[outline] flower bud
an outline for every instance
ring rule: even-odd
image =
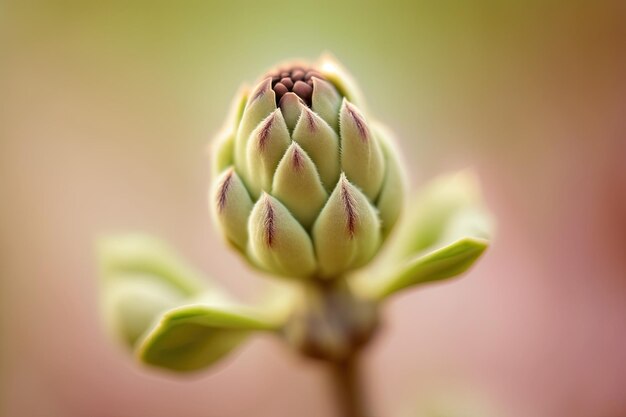
[[[395,152],[372,119],[367,115],[361,93],[345,70],[331,56],[325,56],[318,63],[289,62],[272,70],[247,92],[242,90],[227,123],[213,151],[214,175],[212,197],[213,212],[223,234],[251,264],[269,273],[297,278],[339,277],[366,264],[376,255],[384,239],[391,231],[402,209],[404,190],[404,177]]]

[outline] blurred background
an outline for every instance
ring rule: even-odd
[[[332,416],[334,411],[319,368],[290,354],[276,339],[258,337],[221,365],[188,379],[137,366],[122,347],[110,342],[99,319],[94,239],[106,232],[142,230],[168,240],[187,259],[242,298],[249,299],[264,285],[222,242],[209,218],[206,202],[209,169],[206,146],[226,117],[229,102],[241,82],[254,80],[276,61],[296,57],[312,59],[329,50],[350,69],[364,91],[372,114],[396,131],[415,187],[439,173],[472,166],[479,172],[486,198],[499,223],[497,239],[482,261],[463,279],[403,294],[385,309],[386,329],[367,353],[366,376],[373,416],[510,417],[626,417],[626,3],[619,1],[489,1],[323,2],[207,1],[185,2],[27,1],[0,2],[0,342],[0,416],[127,417]]]

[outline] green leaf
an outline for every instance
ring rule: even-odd
[[[465,237],[450,244],[406,262],[390,274],[385,276],[372,286],[369,292],[375,299],[381,300],[397,292],[406,288],[430,282],[438,281],[457,276],[468,270],[472,265],[482,254],[488,246],[488,241],[479,238]],[[361,284],[368,282],[362,279]]]
[[[110,283],[116,280],[122,279],[126,280],[133,276],[151,277],[155,280],[167,283],[178,290],[184,295],[189,296],[194,295],[206,290],[208,281],[202,279],[200,274],[194,270],[184,262],[163,242],[150,236],[141,234],[124,234],[100,239],[98,243],[98,251],[101,273],[105,283]]]
[[[491,234],[491,222],[487,211],[483,208],[480,185],[475,175],[469,171],[463,171],[453,174],[440,177],[427,184],[409,205],[408,216],[400,227],[398,235],[390,250],[396,259],[406,259],[426,250],[436,247],[440,247],[464,236],[482,238],[488,238]]]
[[[183,306],[167,311],[142,340],[136,350],[137,357],[146,364],[181,372],[198,370],[210,366],[230,353],[245,340],[252,331],[271,331],[277,329],[280,324],[277,320],[269,318],[261,312],[248,307],[218,301]]]
[[[109,330],[113,336],[120,339],[129,347],[133,347],[142,334],[150,327],[157,316],[164,311],[182,304],[185,300],[184,295],[174,287],[166,282],[159,281],[150,276],[129,275],[112,283],[106,284],[103,289],[101,300],[102,315]]]
[[[102,296],[102,308],[105,320],[115,334],[133,348],[137,356],[145,363],[177,371],[189,371],[208,366],[226,355],[239,345],[253,331],[278,329],[287,318],[293,298],[291,292],[284,288],[276,289],[257,307],[235,304],[215,285],[205,286],[198,274],[181,260],[162,242],[144,235],[125,235],[103,239],[100,243],[99,252],[103,277]]]
[[[161,312],[183,304],[191,297],[207,290],[207,282],[201,279],[198,273],[181,260],[166,244],[150,236],[137,234],[128,234],[104,238],[99,241],[98,250],[102,278],[101,299],[101,308],[104,321],[113,335],[132,347],[146,330],[150,327]],[[217,288],[210,288],[215,293]]]

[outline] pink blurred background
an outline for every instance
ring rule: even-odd
[[[93,242],[103,232],[143,230],[167,239],[182,255],[239,296],[249,300],[264,284],[223,245],[210,221],[205,201],[208,179],[206,145],[226,116],[228,102],[242,80],[250,81],[276,61],[295,56],[314,57],[329,49],[353,72],[368,97],[371,112],[396,130],[416,187],[438,173],[469,166],[477,169],[499,228],[494,244],[480,263],[463,279],[406,293],[385,309],[385,330],[367,353],[366,379],[374,416],[427,416],[466,417],[470,415],[524,417],[626,417],[626,37],[626,8],[623,2],[553,2],[395,3],[366,5],[321,3],[315,6],[238,1],[227,4],[196,3],[4,2],[0,7],[0,188],[3,196],[0,213],[0,416],[98,417],[179,416],[324,416],[334,412],[319,368],[292,355],[276,339],[258,337],[216,368],[188,379],[140,367],[105,334],[98,313],[98,283]]]

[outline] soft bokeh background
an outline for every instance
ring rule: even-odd
[[[368,352],[366,376],[374,416],[468,416],[473,408],[480,417],[626,417],[626,2],[564,1],[539,2],[487,1],[351,2],[62,2],[2,1],[0,14],[0,416],[34,416],[93,417],[322,416],[334,413],[319,369],[291,355],[273,338],[254,339],[223,365],[189,380],[137,367],[122,348],[108,341],[97,315],[97,280],[92,242],[101,233],[119,230],[145,230],[170,241],[184,256],[241,297],[249,298],[264,285],[223,245],[209,219],[205,203],[208,178],[206,145],[226,117],[227,105],[242,80],[251,81],[275,62],[290,57],[314,58],[324,50],[332,51],[353,73],[364,89],[372,113],[396,130],[415,186],[438,173],[468,166],[476,167],[499,225],[497,240],[479,265],[461,280],[411,292],[396,299],[385,312],[386,330]]]

